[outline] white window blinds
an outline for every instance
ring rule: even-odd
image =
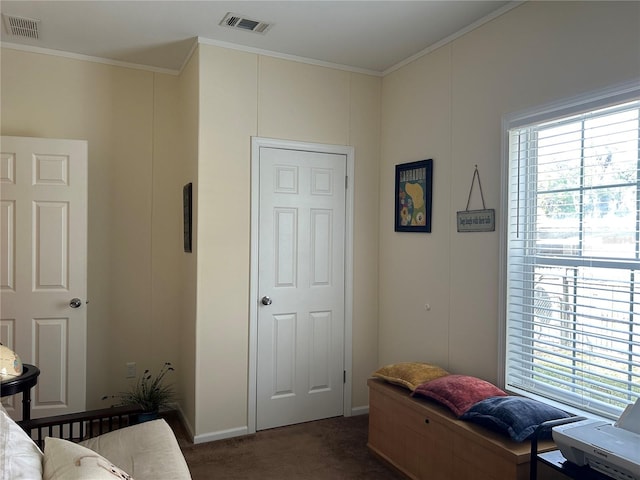
[[[640,397],[640,122],[640,102],[636,91],[634,100],[559,118],[540,121],[540,114],[535,123],[509,129],[509,156],[506,257],[506,348],[505,387],[543,396],[600,415],[617,418],[625,406]]]

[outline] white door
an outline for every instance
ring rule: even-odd
[[[257,375],[256,426],[258,430],[336,416],[343,414],[344,368],[345,278],[345,198],[346,155],[262,147],[259,154],[259,200],[258,290],[260,298],[257,314]]]
[[[36,365],[42,371],[32,395],[31,418],[85,410],[86,370],[86,306],[87,192],[87,141],[2,136],[0,180],[1,192],[0,283],[1,295],[0,318],[0,341],[16,351],[24,363]],[[21,398],[19,394],[8,400],[12,418],[21,419]]]

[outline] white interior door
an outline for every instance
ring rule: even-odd
[[[257,314],[257,377],[256,426],[258,430],[336,416],[343,414],[344,378],[345,266],[345,195],[346,155],[262,147],[259,154],[259,199],[258,291],[260,298]]]
[[[86,372],[86,306],[87,204],[87,141],[2,136],[0,159],[1,205],[0,276],[1,303],[0,312],[0,341],[16,351],[24,363],[36,365],[41,371],[32,399],[31,418],[85,410]],[[21,419],[21,396],[17,395],[7,401],[12,418]]]

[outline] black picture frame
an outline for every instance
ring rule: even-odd
[[[433,159],[419,161],[396,165],[395,170],[395,232],[431,232],[432,222],[432,194],[433,172]]]
[[[183,214],[184,236],[184,252],[188,253],[192,252],[192,184],[191,182],[184,185],[183,190]]]

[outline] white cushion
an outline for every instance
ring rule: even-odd
[[[27,480],[40,479],[42,476],[42,463],[43,455],[41,451],[33,441],[8,415],[4,409],[0,407],[0,470],[3,480]]]
[[[110,432],[97,437],[86,440],[80,443],[100,454],[133,476],[137,480],[172,480],[191,479],[188,467],[173,432],[165,420],[160,419],[139,424]]]
[[[129,475],[95,452],[81,445],[65,440],[52,437],[46,437],[45,442],[43,480],[134,480]]]

